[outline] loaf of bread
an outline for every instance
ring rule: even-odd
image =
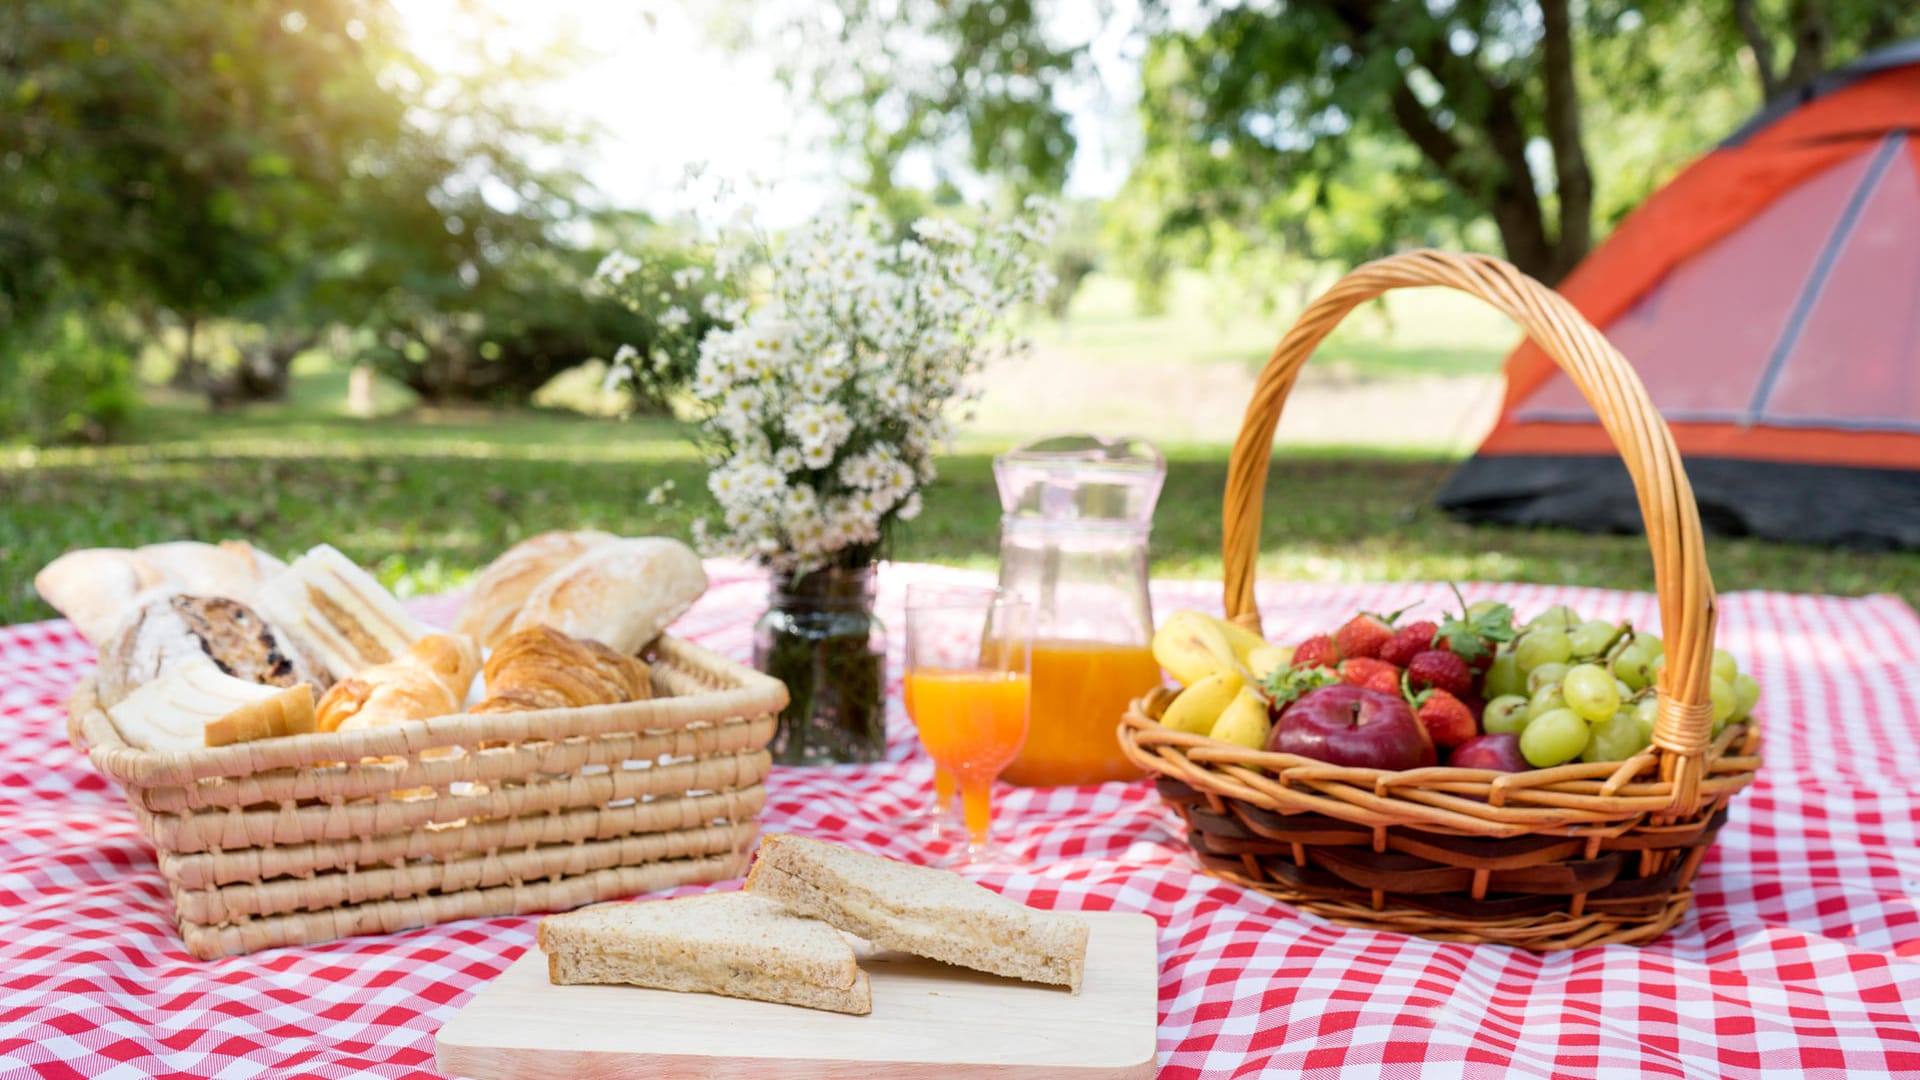
[[[182,750],[306,732],[316,730],[312,687],[304,683],[289,687],[264,686],[228,675],[204,654],[189,655],[106,711],[128,745],[152,749]]]
[[[233,599],[150,592],[148,597],[100,650],[96,692],[101,702],[110,706],[190,657],[205,656],[223,672],[246,681],[285,688],[304,683],[323,690],[333,682],[325,668],[310,658],[289,636],[264,621],[251,607]]]
[[[320,731],[353,730],[460,713],[479,664],[479,651],[471,639],[463,635],[430,634],[417,639],[399,657],[339,681],[322,697],[317,710],[317,726]]]
[[[329,545],[321,544],[308,551],[285,570],[258,584],[256,606],[272,623],[285,629],[337,677],[360,672],[404,656],[412,643],[430,631],[413,617],[370,575]]]
[[[520,631],[504,639],[494,650],[485,664],[486,697],[470,711],[477,714],[588,706],[645,700],[651,696],[650,666],[636,657],[620,654],[600,643],[575,639],[544,625]]]
[[[531,593],[510,626],[514,632],[547,625],[573,638],[597,641],[622,654],[633,655],[659,635],[672,622],[687,611],[706,589],[707,581],[699,557],[683,543],[665,538],[621,539],[595,546],[543,580]]]
[[[478,577],[454,625],[454,631],[471,636],[487,648],[494,648],[510,631],[511,624],[531,593],[547,578],[587,551],[616,539],[612,534],[590,530],[545,532],[518,543],[500,555]]]
[[[72,551],[51,562],[35,576],[35,586],[42,598],[70,621],[85,640],[97,646],[105,643],[134,610],[157,590],[248,601],[257,582],[286,568],[279,560],[244,541],[231,540],[215,544],[187,541],[157,544],[135,549],[94,548]]]

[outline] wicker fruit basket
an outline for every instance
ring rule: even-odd
[[[1253,584],[1262,506],[1275,426],[1299,370],[1321,341],[1355,307],[1397,287],[1444,286],[1478,297],[1515,320],[1559,363],[1594,407],[1633,477],[1652,553],[1667,657],[1651,749],[1625,762],[1568,765],[1519,773],[1440,767],[1397,772],[1337,766],[1293,755],[1252,750],[1166,728],[1156,721],[1171,695],[1163,690],[1133,703],[1118,732],[1126,755],[1154,775],[1162,797],[1184,817],[1195,854],[1207,871],[1340,923],[1457,941],[1504,944],[1542,951],[1612,943],[1645,943],[1675,925],[1691,902],[1690,884],[1725,815],[1729,799],[1751,781],[1760,763],[1758,727],[1740,723],[1713,737],[1708,688],[1717,611],[1696,504],[1669,431],[1628,363],[1568,302],[1499,259],[1419,250],[1361,266],[1312,303],[1280,342],[1259,378],[1230,462],[1224,508],[1225,608],[1233,620],[1259,631]]]
[[[446,717],[412,724],[288,737],[185,752],[139,750],[124,743],[86,679],[69,702],[69,736],[99,770],[122,786],[173,894],[177,922],[190,954],[202,959],[471,918],[556,910],[681,884],[725,879],[743,874],[765,796],[769,740],[788,695],[781,683],[685,641],[662,637],[652,653],[654,700],[572,709]]]

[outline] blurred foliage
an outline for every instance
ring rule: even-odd
[[[163,352],[177,385],[206,392],[217,404],[280,394],[293,358],[322,340],[370,343],[369,355],[430,397],[523,398],[555,372],[644,333],[644,322],[611,301],[587,299],[578,288],[600,256],[588,234],[642,232],[644,218],[593,227],[613,215],[594,205],[576,162],[584,134],[541,113],[532,90],[567,69],[575,49],[564,39],[532,49],[501,48],[497,19],[475,4],[455,28],[473,39],[450,51],[472,61],[451,70],[429,68],[409,51],[398,14],[387,0],[42,0],[0,6],[0,232],[0,321],[29,329],[9,350],[18,369],[31,349],[59,349],[70,339],[56,324],[74,311],[134,332],[134,344]],[[40,381],[48,391],[87,380]],[[52,352],[37,367],[67,362]]]
[[[1132,14],[1146,45],[1140,61],[1143,152],[1109,214],[1108,239],[1136,272],[1143,307],[1152,308],[1172,266],[1229,267],[1255,289],[1420,243],[1499,249],[1542,280],[1558,281],[1618,218],[1761,103],[1821,71],[1920,29],[1920,7],[1877,0],[1466,0],[1291,0],[1285,3],[1143,0],[1102,6],[1093,35],[1112,35],[1111,20]],[[1095,75],[1091,41],[1059,40],[1060,26],[1079,24],[1066,0],[786,0],[777,18],[741,0],[735,38],[808,59],[788,65],[791,84],[811,94],[853,144],[869,184],[885,184],[919,155],[950,180],[966,169],[1002,177],[1017,191],[1062,176],[1076,145],[1070,137],[1025,139],[1013,155],[976,128],[1017,117],[1036,133],[1055,130],[1065,96]]]
[[[80,310],[45,312],[0,338],[0,433],[11,432],[36,442],[103,442],[119,433],[138,407],[138,392],[132,373],[132,344],[108,325]]]

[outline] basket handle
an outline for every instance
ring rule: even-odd
[[[1711,735],[1710,675],[1717,606],[1706,559],[1697,506],[1669,430],[1630,364],[1566,299],[1496,257],[1418,250],[1377,260],[1355,268],[1309,305],[1275,348],[1259,378],[1230,459],[1224,504],[1225,609],[1230,618],[1258,632],[1261,626],[1253,590],[1264,496],[1276,424],[1301,367],[1324,339],[1354,308],[1394,288],[1445,286],[1479,298],[1517,322],[1569,376],[1595,410],[1632,477],[1649,540],[1668,660],[1658,690],[1659,710],[1652,743],[1661,751],[1661,776],[1672,785],[1674,814],[1686,814],[1697,806],[1703,756]]]

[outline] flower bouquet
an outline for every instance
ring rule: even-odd
[[[1012,218],[979,230],[928,217],[900,231],[867,201],[855,200],[781,236],[769,235],[745,215],[714,244],[710,270],[687,266],[655,279],[630,258],[610,258],[599,278],[631,303],[652,309],[665,333],[648,356],[624,349],[616,359],[615,378],[648,378],[691,362],[690,392],[699,412],[695,435],[705,453],[719,521],[695,521],[695,540],[707,554],[755,558],[773,571],[771,607],[756,629],[756,664],[787,683],[792,698],[772,747],[777,760],[791,764],[878,760],[884,753],[885,633],[872,613],[874,568],[896,525],[922,512],[923,489],[936,478],[934,454],[952,439],[954,409],[978,398],[974,377],[988,360],[1026,349],[1010,324],[1021,304],[1044,299],[1054,281],[1036,255],[1054,227],[1050,208],[1032,199]],[[710,324],[703,334],[672,336],[699,321]]]

